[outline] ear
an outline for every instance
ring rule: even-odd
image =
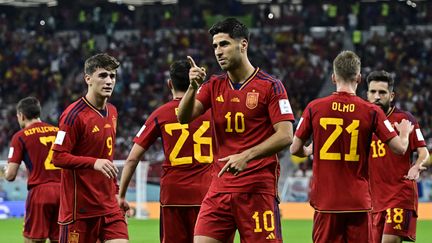
[[[86,84],[91,86],[91,75],[87,74],[84,74],[84,78],[86,83],[88,83]]]
[[[394,100],[395,96],[395,92],[392,91],[390,94],[390,102],[392,102]]]
[[[248,47],[248,41],[246,39],[242,39],[240,42],[241,50],[241,52],[246,52]]]
[[[360,84],[362,80],[361,74],[358,74],[356,82],[358,84]]]
[[[333,84],[336,84],[336,76],[333,72],[331,78]]]
[[[172,90],[174,89],[172,82],[171,78],[170,80],[169,78],[166,83],[169,89]]]

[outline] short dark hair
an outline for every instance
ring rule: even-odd
[[[366,79],[368,86],[369,87],[370,82],[375,81],[384,82],[388,83],[388,88],[390,92],[393,92],[394,86],[394,80],[391,74],[383,70],[379,71],[374,71],[368,74],[367,78]]]
[[[170,72],[170,77],[174,86],[175,90],[181,91],[185,91],[187,90],[190,83],[189,78],[189,70],[191,67],[190,63],[186,60],[179,60],[174,62],[170,65],[169,74]]]
[[[209,33],[213,36],[219,33],[225,33],[229,35],[230,37],[234,39],[243,38],[249,41],[249,31],[247,27],[242,23],[235,18],[227,18],[226,20],[220,21],[215,24],[209,29]]]
[[[115,58],[105,53],[101,53],[90,57],[86,59],[84,67],[85,74],[89,74],[90,75],[94,73],[98,68],[102,68],[107,70],[110,71],[114,70],[118,68],[120,64],[118,60]]]
[[[34,97],[27,97],[22,99],[18,102],[18,103],[16,107],[17,112],[21,112],[27,120],[28,119],[32,119],[39,118],[41,113],[41,107],[40,103],[38,99]]]
[[[361,64],[360,58],[353,52],[351,51],[343,51],[338,54],[336,58],[334,59],[333,64],[334,73],[345,81],[351,81],[355,80],[357,75],[360,74]]]

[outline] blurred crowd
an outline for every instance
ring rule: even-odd
[[[384,69],[394,74],[396,81],[396,105],[414,114],[421,124],[429,149],[432,149],[432,113],[427,110],[427,100],[431,99],[432,81],[431,56],[432,32],[426,28],[420,31],[407,26],[432,24],[432,4],[425,2],[413,7],[401,2],[334,4],[330,1],[322,3],[304,1],[303,5],[277,4],[241,5],[236,1],[201,1],[201,5],[188,5],[190,1],[179,1],[178,5],[156,5],[140,7],[112,4],[102,1],[97,6],[93,4],[76,4],[60,1],[60,5],[52,8],[42,7],[37,11],[2,6],[0,17],[0,88],[0,153],[6,154],[10,138],[19,129],[15,116],[15,105],[18,100],[30,94],[39,98],[44,106],[43,119],[54,124],[65,107],[85,93],[86,87],[83,77],[83,63],[86,58],[98,52],[106,52],[118,58],[121,62],[115,92],[110,101],[117,106],[119,117],[116,159],[125,159],[132,144],[132,139],[153,110],[171,98],[166,83],[169,65],[175,60],[190,55],[212,75],[221,71],[214,58],[210,37],[207,32],[208,24],[220,14],[239,16],[250,25],[252,34],[248,53],[254,65],[259,67],[281,80],[286,87],[295,116],[299,118],[305,105],[317,96],[323,84],[330,81],[331,62],[338,52],[352,46],[362,59],[364,78],[370,70]],[[146,156],[146,160],[157,161],[163,159],[162,147],[157,143]],[[386,25],[385,35],[375,34],[368,30],[371,25]],[[356,30],[372,33],[368,38],[351,39]],[[329,26],[322,35],[312,34],[312,26]],[[342,26],[345,31],[331,30],[330,26]],[[360,93],[366,89],[363,85]]]

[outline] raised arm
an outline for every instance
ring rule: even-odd
[[[387,142],[389,146],[393,153],[401,155],[405,153],[408,147],[409,143],[409,135],[411,131],[412,131],[414,126],[413,126],[409,120],[403,119],[400,123],[396,123],[394,124],[395,128],[399,131],[399,136],[394,137]]]
[[[196,65],[192,57],[188,56],[188,59],[191,65],[191,68],[189,72],[189,76],[190,84],[188,88],[179,105],[177,116],[179,122],[183,124],[189,122],[193,120],[200,115],[204,113],[204,108],[200,101],[196,100],[196,94],[206,75],[205,69]]]

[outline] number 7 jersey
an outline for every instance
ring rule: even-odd
[[[353,94],[342,92],[336,92],[329,96],[315,100],[308,104],[297,127],[296,136],[305,141],[313,135],[313,174],[311,182],[310,204],[318,211],[331,212],[344,212],[367,211],[371,209],[371,200],[369,184],[368,157],[373,132],[383,141],[386,142],[397,135],[381,109],[377,106],[368,102]]]
[[[56,168],[52,163],[52,152],[51,148],[54,142],[58,128],[49,124],[42,122],[37,122],[17,132],[12,138],[9,152],[8,161],[10,163],[16,163],[20,164],[22,160],[25,164],[28,172],[28,189],[30,189],[34,186],[50,182],[60,183],[60,168]]]

